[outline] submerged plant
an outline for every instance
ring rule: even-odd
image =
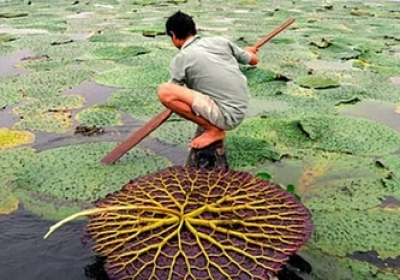
[[[295,197],[277,185],[245,172],[218,169],[208,170],[176,166],[163,169],[153,174],[136,178],[120,190],[96,202],[96,208],[86,210],[66,218],[50,228],[45,238],[65,223],[82,216],[90,216],[86,228],[87,238],[95,241],[94,250],[106,259],[105,266],[110,279],[265,279],[277,273],[292,254],[308,241],[312,228],[310,213]]]

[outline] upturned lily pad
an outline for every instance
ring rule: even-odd
[[[97,75],[96,80],[99,83],[110,86],[115,86],[123,88],[140,88],[152,86],[156,86],[162,83],[167,81],[169,78],[169,74],[168,69],[164,68],[146,67],[121,67],[114,70],[106,71],[101,73]]]
[[[76,115],[76,119],[78,120],[81,125],[90,126],[99,126],[118,125],[122,125],[123,123],[122,117],[120,115],[114,108],[103,106],[95,106],[84,110],[80,112]]]
[[[20,145],[32,143],[35,139],[35,135],[32,133],[27,131],[23,131],[11,130],[7,128],[0,128],[0,150],[15,147]]]
[[[119,190],[96,202],[96,207],[68,217],[51,228],[45,238],[64,223],[80,216],[90,216],[86,228],[87,238],[95,240],[94,250],[106,259],[105,267],[108,275],[112,278],[158,278],[167,279],[177,275],[181,278],[191,277],[212,279],[223,278],[230,279],[234,274],[240,279],[251,279],[257,276],[270,278],[276,274],[291,255],[307,242],[312,230],[311,218],[308,211],[290,194],[277,185],[256,177],[249,173],[230,170],[201,170],[177,166],[163,169],[151,174],[137,178]]]
[[[295,84],[296,83],[301,86],[306,88],[319,89],[323,89],[339,87],[340,86],[340,82],[336,80],[331,78],[314,76],[310,76],[308,77],[301,77],[295,80]]]
[[[65,112],[47,112],[49,113],[36,114],[30,115],[20,120],[15,124],[14,123],[13,129],[35,131],[40,131],[58,133],[62,133],[66,132],[72,123],[71,118],[71,113]]]

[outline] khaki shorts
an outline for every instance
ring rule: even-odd
[[[197,115],[202,117],[207,120],[212,124],[218,127],[223,130],[232,130],[234,127],[227,125],[224,117],[218,105],[208,96],[199,92],[192,90],[194,93],[194,97],[192,107],[193,112]]]

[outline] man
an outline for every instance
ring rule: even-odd
[[[239,63],[244,64],[256,65],[258,61],[256,54],[258,50],[254,47],[240,48],[230,41],[222,37],[216,37],[202,38],[197,35],[196,25],[190,16],[179,11],[168,18],[166,25],[166,30],[173,43],[180,51],[173,59],[170,70],[171,78],[169,82],[160,85],[158,89],[158,97],[163,105],[182,117],[195,123],[203,128],[204,132],[190,142],[189,146],[198,149],[203,148],[217,141],[224,139],[226,135],[225,131],[232,130],[238,126],[243,120],[248,106],[249,94],[246,78],[239,68]]]

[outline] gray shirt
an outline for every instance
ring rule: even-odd
[[[248,106],[248,102],[250,97],[246,78],[240,70],[238,63],[245,64],[249,64],[252,55],[236,45],[227,39],[219,36],[203,38],[199,36],[195,36],[190,40],[185,42],[180,51],[174,58],[171,64],[170,72],[171,76],[170,82],[186,86],[191,89],[198,91],[209,96],[213,99],[220,108],[227,124],[231,126],[236,126],[243,120]]]

